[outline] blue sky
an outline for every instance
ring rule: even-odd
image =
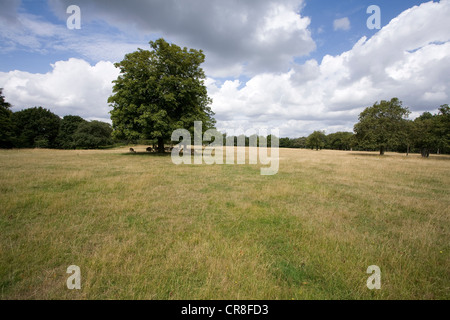
[[[59,115],[77,114],[89,119],[109,120],[107,98],[111,93],[111,82],[119,75],[112,64],[139,47],[148,49],[148,41],[162,37],[179,45],[204,50],[206,55],[204,67],[208,78],[206,82],[220,129],[279,128],[283,135],[294,137],[307,134],[313,130],[338,131],[351,131],[359,113],[363,108],[376,102],[398,96],[416,117],[423,111],[434,111],[441,104],[448,103],[450,94],[449,75],[450,0],[432,1],[404,0],[345,0],[341,1],[321,0],[248,1],[194,0],[132,0],[128,1],[102,0],[93,1],[83,0],[6,0],[0,13],[0,86],[16,110],[41,104]],[[81,8],[81,30],[69,30],[66,26],[66,8],[73,3]],[[381,8],[381,30],[369,30],[365,24],[369,16],[366,11],[371,4]],[[340,29],[334,26],[341,19]]]

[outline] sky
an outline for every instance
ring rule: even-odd
[[[205,81],[219,131],[238,130],[279,129],[280,136],[294,138],[308,135],[317,129],[327,132],[352,131],[361,111],[379,101],[398,97],[411,112],[412,119],[427,111],[434,113],[441,104],[450,104],[450,1],[386,0],[138,0],[0,0],[0,86],[7,101],[11,103],[14,111],[41,105],[60,116],[77,115],[89,120],[110,121],[107,99],[112,93],[112,81],[118,77],[120,71],[113,65],[138,48],[150,49],[148,42],[163,37],[166,41],[185,47],[203,50],[207,59],[202,66],[207,76]],[[71,4],[80,8],[80,29],[68,28],[67,21],[73,22],[73,11],[66,12]],[[372,4],[380,9],[380,29],[369,29],[368,22],[373,22],[373,11],[367,11]]]

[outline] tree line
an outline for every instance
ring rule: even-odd
[[[355,140],[354,134],[351,132],[338,132],[326,135],[324,131],[315,131],[307,137],[302,137],[293,139],[287,138],[281,138],[279,144],[281,148],[308,148],[315,149],[350,150],[354,149],[356,145]]]
[[[450,154],[450,109],[448,104],[442,105],[438,108],[438,114],[432,114],[429,112],[425,112],[414,120],[409,120],[408,117],[411,113],[408,108],[402,106],[402,102],[397,98],[393,98],[389,101],[383,101],[376,103],[371,107],[366,108],[359,116],[359,122],[354,126],[355,138],[355,145],[362,150],[378,150],[381,156],[387,151],[404,152],[408,153],[413,152],[417,152],[421,153],[423,157],[428,157],[430,153],[442,154],[443,153]]]
[[[10,111],[11,105],[5,100],[0,87],[0,148],[44,148],[67,149],[94,149],[112,145],[114,142],[112,138],[112,128],[110,124],[99,121],[88,121],[76,115],[68,115],[61,118],[49,110],[42,107],[34,107],[15,112]]]
[[[407,119],[410,113],[409,109],[402,106],[402,102],[398,98],[394,98],[389,101],[382,101],[366,108],[359,116],[359,121],[354,127],[354,132],[337,132],[326,135],[324,131],[315,131],[306,137],[279,139],[279,148],[309,148],[319,150],[323,149],[344,150],[377,151],[382,155],[387,151],[407,153],[413,152],[420,153],[424,157],[429,157],[430,153],[441,154],[450,154],[450,109],[447,104],[439,106],[437,115],[425,112],[414,120]],[[245,142],[248,147],[249,137],[245,137]],[[267,136],[268,145],[270,145],[271,136]],[[236,141],[240,137],[234,137]]]
[[[279,148],[299,148],[343,150],[378,151],[382,155],[387,151],[408,153],[413,152],[420,153],[424,157],[428,157],[430,153],[443,154],[450,154],[450,108],[447,104],[439,107],[437,115],[425,112],[414,120],[406,119],[410,113],[396,97],[388,101],[383,101],[365,109],[359,116],[359,121],[354,127],[354,132],[337,132],[326,135],[324,131],[315,131],[306,137],[292,138],[279,138]],[[110,124],[99,121],[88,121],[76,115],[68,115],[61,118],[49,110],[42,107],[29,108],[16,112],[10,111],[11,105],[5,100],[0,87],[0,148],[46,148],[69,149],[92,149],[110,146],[118,142],[135,144],[143,141],[135,140],[120,141],[113,135],[113,129]],[[223,145],[227,145],[227,139],[232,139],[235,145],[240,141],[244,141],[247,147],[251,139],[245,136],[229,136],[223,135]],[[274,136],[270,135],[266,137],[257,137],[258,146],[263,138],[269,147]],[[149,144],[159,144],[159,138],[142,142]],[[163,142],[171,144],[171,141],[163,140]]]
[[[293,138],[281,138],[278,145],[282,148],[309,148],[319,150],[323,149],[342,150],[377,151],[382,155],[387,151],[407,153],[413,152],[420,153],[424,157],[428,157],[430,153],[441,154],[450,154],[450,109],[448,104],[439,106],[437,115],[425,112],[414,120],[407,119],[410,113],[409,109],[404,107],[397,97],[387,101],[382,101],[367,108],[360,114],[359,121],[354,127],[354,132],[337,132],[326,135],[324,131],[315,131],[307,137]]]

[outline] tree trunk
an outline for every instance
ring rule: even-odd
[[[408,143],[407,147],[407,151],[406,156],[410,155],[409,154],[410,147]]]
[[[384,146],[381,146],[380,149],[380,155],[384,155],[385,154],[385,150]]]
[[[429,156],[429,150],[426,148],[422,148],[422,152],[421,153],[422,157],[424,157],[428,158]]]
[[[158,138],[158,152],[160,153],[164,153],[165,151],[164,146],[164,142],[163,138]]]

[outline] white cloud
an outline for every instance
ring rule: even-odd
[[[330,132],[338,130],[351,130],[363,108],[371,105],[377,101],[386,100],[397,97],[417,115],[424,111],[434,111],[440,104],[449,103],[450,91],[450,7],[450,1],[436,3],[430,2],[407,10],[391,22],[370,39],[361,38],[352,49],[337,56],[325,56],[321,62],[310,60],[286,73],[268,73],[255,76],[240,90],[238,82],[229,82],[220,87],[210,82],[208,88],[214,102],[213,109],[217,112],[218,126],[231,128],[244,125],[255,128],[262,126],[280,127],[282,135],[291,136],[307,135],[314,130],[326,130]]]
[[[350,21],[347,16],[343,18],[334,20],[333,24],[334,28],[335,31],[339,30],[343,30],[345,31],[350,30]]]
[[[246,1],[235,0],[183,1],[174,0],[152,1],[131,0],[127,1],[117,0],[100,1],[80,0],[76,4],[81,8],[83,23],[88,24],[93,21],[101,20],[133,37],[138,36],[158,35],[181,46],[205,50],[206,58],[205,69],[211,77],[234,77],[244,74],[250,76],[263,72],[279,72],[288,70],[295,57],[307,55],[316,48],[308,27],[311,19],[302,16],[299,12],[303,4],[303,0],[284,0],[280,1],[270,0]],[[65,9],[73,0],[50,0],[50,7],[64,20]]]
[[[49,109],[60,116],[69,115],[78,115],[87,119],[101,119],[109,121],[107,98],[112,94],[112,81],[118,77],[119,71],[111,62],[100,61],[93,66],[83,60],[73,58],[66,61],[59,61],[52,65],[53,70],[45,74],[34,74],[20,71],[0,72],[0,87],[4,88],[3,92],[6,98],[13,106],[13,111],[36,106],[41,106]]]

